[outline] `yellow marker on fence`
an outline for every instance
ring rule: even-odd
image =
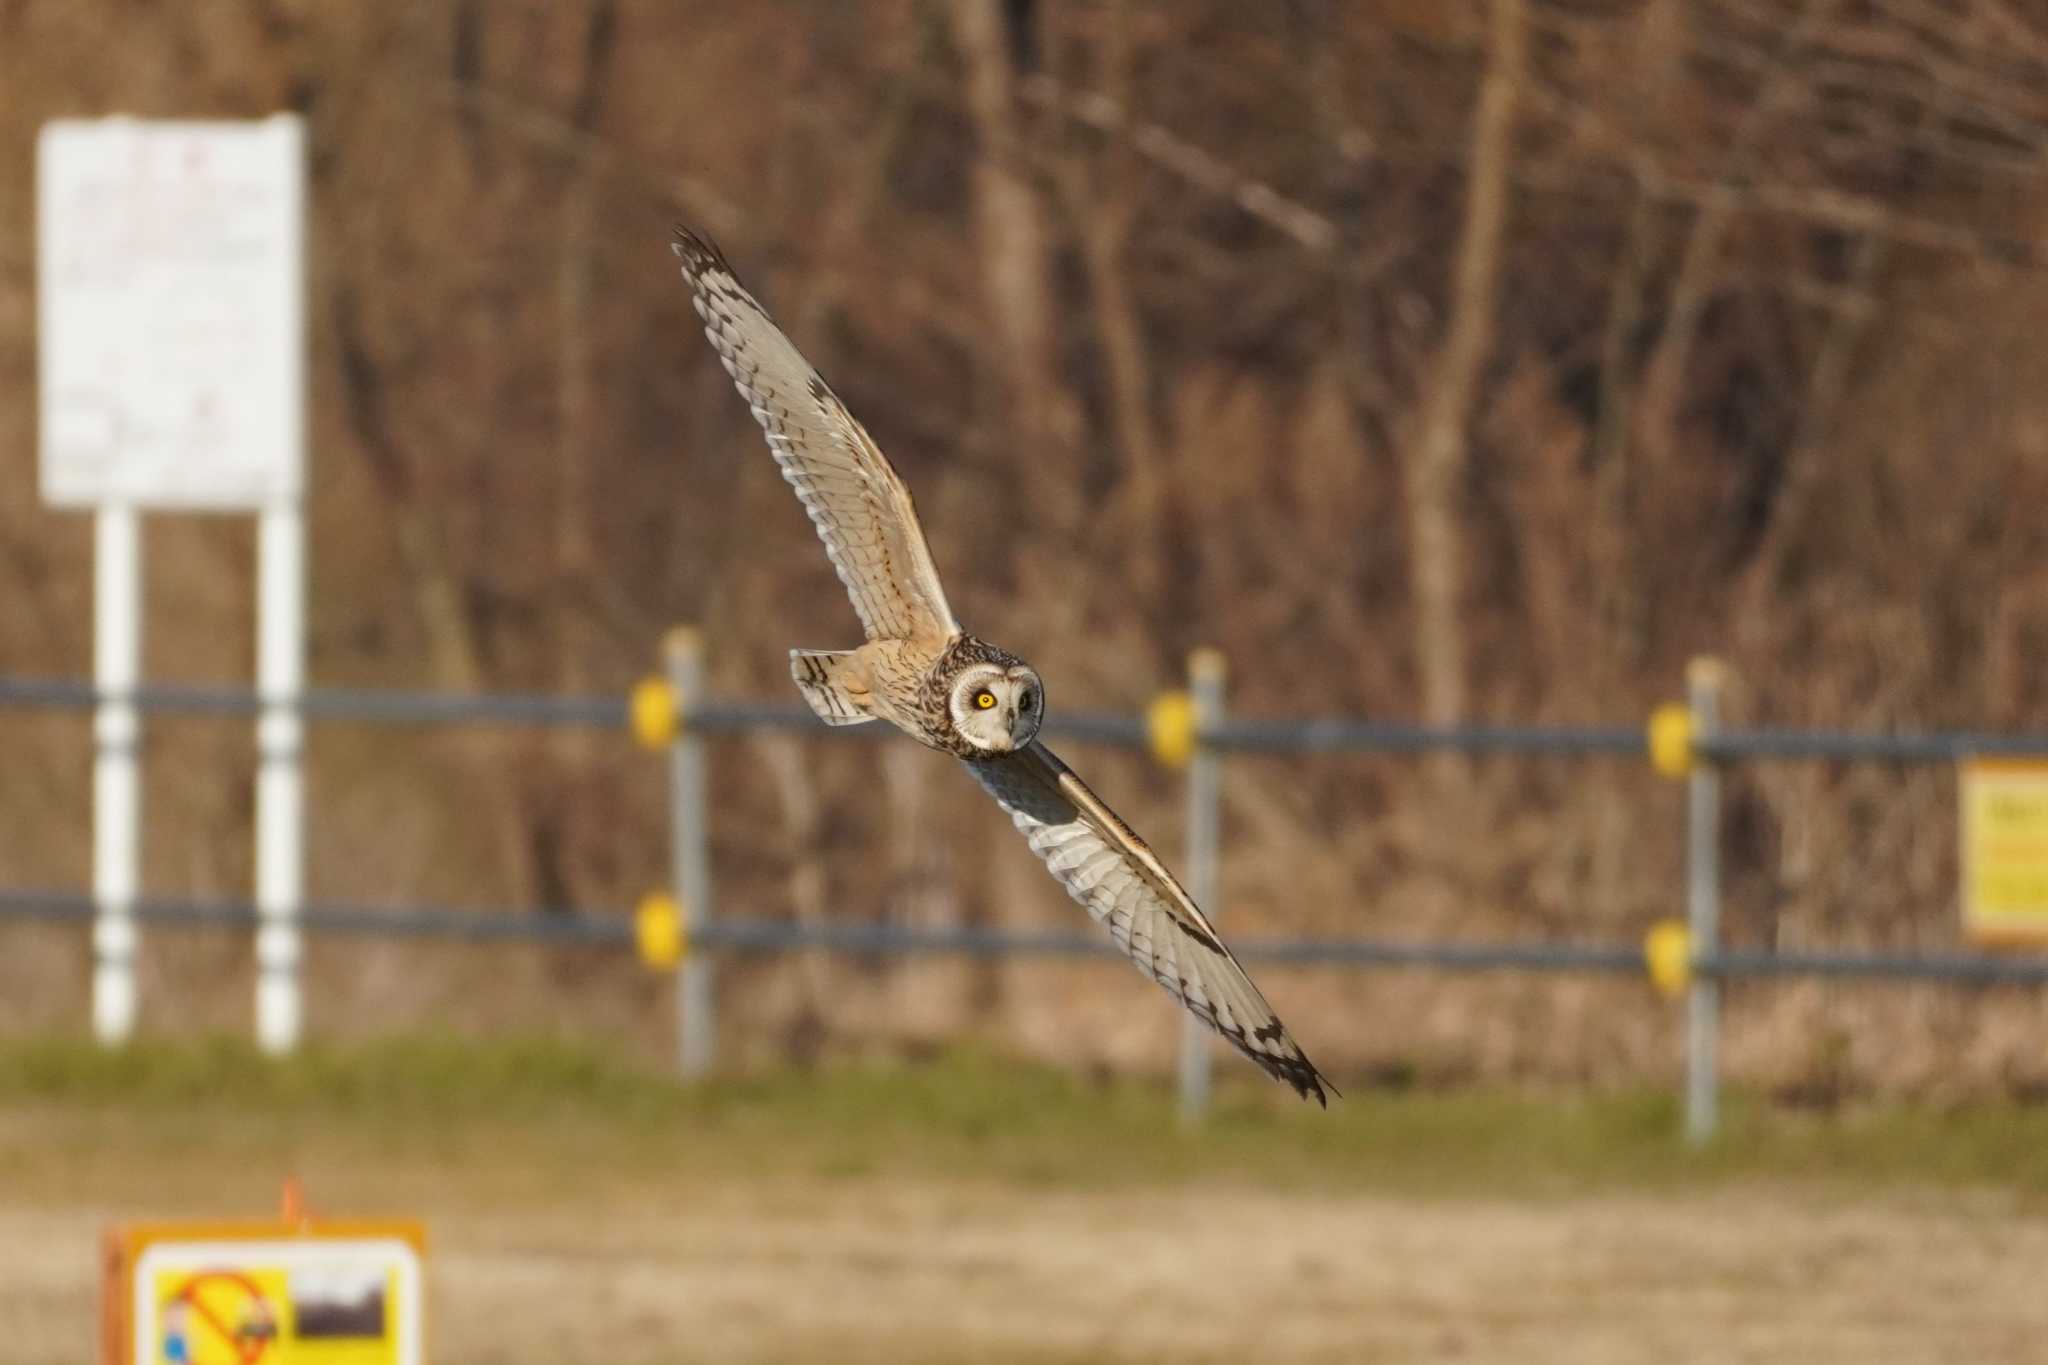
[[[1688,707],[1681,703],[1667,703],[1657,707],[1652,713],[1647,725],[1647,738],[1651,763],[1656,773],[1674,779],[1689,776],[1694,764],[1694,722]]]
[[[1184,768],[1193,756],[1196,742],[1196,717],[1193,699],[1187,691],[1169,691],[1158,696],[1148,706],[1146,714],[1146,730],[1151,751],[1156,760],[1166,767],[1177,769]]]
[[[664,678],[649,677],[636,684],[629,695],[629,713],[633,734],[641,745],[652,750],[664,749],[674,742],[679,729],[680,707],[676,688]]]
[[[672,970],[681,962],[687,950],[687,939],[679,906],[673,897],[656,891],[642,898],[635,910],[635,945],[640,961],[654,970]]]
[[[1644,961],[1649,978],[1658,991],[1669,999],[1683,996],[1690,986],[1692,973],[1692,939],[1688,926],[1681,921],[1668,919],[1659,922],[1650,929],[1644,940]]]

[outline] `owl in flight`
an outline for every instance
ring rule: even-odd
[[[792,650],[793,679],[810,707],[830,726],[887,720],[922,744],[955,756],[1006,811],[1066,892],[1108,928],[1120,947],[1173,998],[1272,1076],[1325,1105],[1329,1083],[1303,1052],[1194,902],[1147,845],[1037,738],[1047,703],[1042,679],[1027,662],[961,629],[948,605],[908,489],[873,440],[738,280],[712,241],[680,226],[673,246],[713,347],[758,421],[786,481],[794,487],[865,627],[867,643],[852,650]]]

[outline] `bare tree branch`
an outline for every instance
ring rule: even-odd
[[[1490,0],[1488,61],[1473,125],[1465,213],[1456,258],[1449,330],[1426,385],[1409,463],[1408,492],[1413,582],[1424,713],[1432,723],[1448,724],[1463,720],[1466,708],[1465,652],[1461,617],[1464,549],[1459,503],[1467,460],[1466,428],[1476,389],[1491,348],[1508,206],[1517,89],[1521,83],[1527,47],[1522,0]]]
[[[1241,172],[1156,123],[1134,119],[1123,105],[1105,94],[1071,91],[1049,75],[1038,75],[1021,82],[1019,92],[1024,101],[1059,116],[1127,141],[1134,152],[1193,186],[1237,205],[1242,211],[1316,252],[1334,251],[1341,237],[1333,220],[1283,194],[1268,183]]]
[[[596,172],[619,179],[679,211],[685,211],[717,233],[736,237],[749,220],[744,210],[705,180],[654,163],[644,154],[576,124],[567,116],[490,87],[445,81],[427,84],[430,93],[448,106],[469,111],[529,141],[587,161]]]

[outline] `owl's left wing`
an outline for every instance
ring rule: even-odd
[[[958,632],[908,489],[874,441],[735,275],[716,245],[700,233],[678,225],[674,245],[710,343],[763,430],[773,456],[810,517],[870,639],[913,640],[936,647]]]
[[[1049,750],[1035,742],[1018,752],[996,759],[966,761],[965,766],[997,800],[1069,895],[1108,928],[1120,947],[1171,996],[1268,1073],[1326,1106],[1325,1087],[1336,1090],[1309,1060],[1197,906],[1147,845]]]

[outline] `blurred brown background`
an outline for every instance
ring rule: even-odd
[[[50,117],[306,115],[312,196],[312,676],[316,684],[619,693],[650,668],[666,624],[702,623],[723,694],[786,697],[785,648],[852,644],[859,626],[698,330],[665,245],[671,219],[703,225],[875,434],[918,494],[958,614],[1046,671],[1055,708],[1131,710],[1177,680],[1189,647],[1225,649],[1237,713],[1636,724],[1703,651],[1732,663],[1736,723],[2015,729],[2048,722],[2038,658],[2048,635],[2048,353],[2034,342],[2048,294],[2048,9],[2022,0],[1503,0],[1376,4],[968,0],[323,4],[243,0],[170,5],[0,1],[0,672],[81,677],[90,671],[90,530],[35,500],[33,138]],[[1232,761],[1227,781],[1223,915],[1235,935],[1633,939],[1679,905],[1679,793],[1623,761],[1342,759]],[[617,913],[666,869],[660,765],[610,738],[323,727],[310,751],[310,894],[329,901],[461,903],[516,913]],[[720,747],[715,865],[722,913],[1054,926],[1078,915],[952,766],[914,749],[756,738]],[[1742,770],[1729,808],[1730,940],[1754,946],[1955,946],[1955,791],[1947,770],[1786,764]],[[726,1037],[739,1055],[921,1045],[966,1034],[1081,1063],[1164,1066],[1178,1016],[1118,965],[877,963],[802,957],[747,961],[725,979]],[[1303,1041],[1340,1076],[1616,1078],[1668,1075],[1678,1020],[1638,982],[1263,971]],[[1744,986],[1728,1010],[1731,1071],[1794,1095],[2048,1086],[2040,993],[1809,984]],[[423,1024],[619,1033],[664,1049],[667,992],[628,963],[575,953],[315,944],[311,1026],[331,1034]],[[238,896],[250,883],[248,726],[174,719],[150,738],[147,889],[161,895]],[[252,528],[238,520],[150,519],[148,675],[241,682],[252,658]],[[83,887],[90,839],[87,719],[0,713],[0,881]],[[143,951],[146,1029],[246,1028],[247,936],[162,931]],[[0,926],[0,1030],[78,1026],[87,992],[84,933]],[[1136,759],[1079,751],[1075,762],[1173,858],[1180,786]]]

